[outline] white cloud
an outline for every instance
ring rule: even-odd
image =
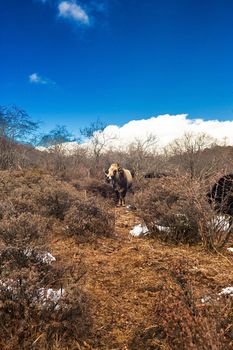
[[[192,134],[204,133],[209,135],[218,140],[219,143],[225,142],[229,144],[233,145],[233,121],[226,121],[212,120],[206,121],[202,119],[189,119],[187,114],[171,115],[167,114],[165,115],[161,115],[147,119],[137,120],[133,120],[120,127],[113,125],[107,126],[104,131],[105,138],[116,136],[116,138],[109,143],[112,147],[121,149],[128,146],[131,143],[138,139],[143,141],[150,135],[155,135],[158,140],[158,146],[162,147],[167,145],[175,139],[182,137],[186,133],[194,133]]]
[[[233,120],[226,121],[212,120],[206,121],[202,119],[189,119],[187,114],[171,115],[167,114],[165,115],[161,115],[147,119],[133,120],[120,127],[116,125],[110,125],[105,128],[103,132],[99,134],[100,142],[107,140],[106,146],[104,150],[112,149],[121,150],[126,150],[128,146],[137,140],[145,141],[149,135],[155,135],[159,143],[155,144],[162,150],[162,148],[174,140],[181,137],[186,133],[199,134],[204,133],[216,139],[218,144],[233,145]],[[79,146],[77,142],[64,143],[64,149],[67,153],[73,153]],[[87,141],[81,144],[91,150],[92,145],[90,141]],[[42,152],[46,148],[39,147]]]
[[[59,16],[62,17],[74,20],[74,21],[87,25],[89,25],[90,22],[88,14],[85,11],[81,6],[76,3],[76,1],[63,1],[59,4],[58,8],[59,12]]]
[[[29,81],[30,83],[39,84],[54,84],[56,83],[49,79],[48,78],[42,77],[36,73],[32,73],[34,74],[29,75]]]

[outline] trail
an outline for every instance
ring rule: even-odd
[[[156,298],[164,283],[164,275],[170,273],[169,269],[175,261],[185,259],[190,262],[194,270],[189,272],[194,274],[198,293],[198,285],[202,286],[199,292],[200,298],[204,292],[203,281],[207,284],[212,283],[217,284],[222,282],[224,278],[229,280],[229,275],[223,275],[223,270],[230,264],[226,261],[224,268],[222,258],[215,256],[211,256],[213,266],[209,265],[210,257],[199,247],[192,248],[185,246],[170,246],[150,238],[142,239],[133,237],[128,233],[132,227],[141,221],[134,211],[129,211],[125,208],[115,208],[114,211],[116,220],[115,231],[111,237],[99,237],[92,241],[77,244],[74,238],[63,238],[56,241],[53,246],[53,254],[57,255],[65,266],[71,264],[74,272],[80,270],[80,265],[85,266],[85,273],[79,281],[79,286],[87,295],[90,302],[90,311],[93,324],[92,335],[80,349],[117,350],[132,350],[132,340],[139,331],[146,334],[154,325],[154,310]]]
[[[93,331],[99,341],[94,345],[99,349],[127,349],[127,340],[132,337],[136,327],[144,322],[143,318],[147,317],[151,302],[148,298],[147,293],[142,292],[146,285],[152,288],[156,285],[155,279],[156,274],[148,262],[148,255],[150,251],[147,252],[139,246],[140,242],[129,236],[129,230],[139,221],[132,212],[126,212],[125,208],[121,208],[115,210],[116,220],[115,238],[102,240],[95,251],[86,258],[90,269],[86,277],[85,284],[85,288],[92,297],[92,304],[95,323]]]

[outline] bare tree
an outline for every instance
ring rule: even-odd
[[[202,160],[202,155],[205,148],[211,148],[216,145],[216,140],[204,133],[195,134],[191,133],[185,133],[183,137],[175,140],[169,144],[165,151],[169,156],[173,157],[173,160],[177,162],[179,166],[184,170],[190,173],[191,179],[202,174],[207,170]]]
[[[67,130],[66,126],[62,125],[58,125],[48,133],[43,135],[39,141],[38,144],[39,146],[48,147],[49,147],[62,144],[63,143],[74,141],[76,140],[71,133]]]
[[[40,146],[47,147],[48,150],[52,157],[49,161],[48,167],[52,172],[61,177],[65,176],[68,165],[68,160],[69,162],[66,146],[65,148],[64,143],[65,143],[77,140],[73,136],[67,129],[64,125],[58,125],[48,133],[42,136],[38,144]]]
[[[0,106],[0,136],[5,138],[14,142],[21,142],[25,143],[30,141],[30,137],[38,128],[38,123],[31,120],[30,116],[23,110],[14,105],[10,106]]]
[[[128,146],[128,155],[130,163],[130,165],[129,165],[139,177],[146,173],[146,172],[151,171],[155,164],[155,160],[156,148],[158,141],[157,136],[152,134],[148,134],[146,138],[147,139],[142,140],[136,138],[134,142]]]
[[[94,122],[90,123],[90,125],[80,130],[81,135],[85,138],[90,141],[90,143],[97,166],[98,165],[102,154],[109,142],[117,138],[116,137],[115,135],[110,135],[105,132],[106,125],[101,121],[98,118],[96,122]]]
[[[14,105],[12,106],[0,106],[0,169],[7,169],[17,165],[20,167],[20,160],[23,156],[22,151],[19,150],[18,143],[29,143],[33,134],[35,133],[38,128],[38,123],[32,121],[28,114],[23,110]]]

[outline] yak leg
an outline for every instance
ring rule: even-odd
[[[116,195],[116,205],[119,206],[120,204],[120,194],[118,190],[115,191]]]
[[[117,192],[118,196],[117,195],[118,199],[118,203],[117,206],[119,207],[120,206],[124,206],[125,204],[124,196],[125,198],[125,196],[123,191],[121,191]]]
[[[122,190],[120,193],[120,196],[121,206],[125,206],[125,202],[126,190]]]
[[[122,193],[120,192],[118,192],[118,205],[116,206],[122,206],[122,200],[123,202]]]
[[[124,189],[122,189],[117,191],[116,192],[117,198],[117,202],[118,202],[117,206],[125,206],[125,200],[126,192],[128,192]]]
[[[118,207],[122,206],[122,193],[120,191],[116,191],[117,204],[117,208]]]

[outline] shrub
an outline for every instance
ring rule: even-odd
[[[205,247],[213,249],[222,248],[229,238],[229,230],[226,229],[228,218],[223,216],[219,217],[215,211],[209,204],[207,198],[207,186],[205,182],[197,179],[191,179],[187,176],[183,175],[178,175],[173,177],[168,177],[161,179],[149,180],[147,186],[137,193],[135,197],[136,204],[139,210],[139,214],[145,222],[153,236],[159,237],[160,239],[177,243],[195,243],[202,241]]]
[[[0,273],[0,347],[3,349],[28,349],[30,348],[43,349],[51,348],[58,338],[63,346],[68,346],[77,339],[82,339],[88,332],[90,325],[90,318],[87,311],[87,303],[85,295],[81,292],[76,283],[68,286],[62,287],[62,281],[64,278],[64,270],[55,268],[43,261],[39,252],[32,250],[30,255],[26,250],[7,248],[0,253],[1,268]]]
[[[44,216],[50,217],[50,216],[63,220],[64,218],[65,213],[70,207],[73,199],[69,192],[64,190],[60,190],[56,188],[53,188],[45,187],[42,192],[36,194],[36,195],[35,199],[36,203],[40,209],[40,213]]]
[[[0,220],[2,220],[4,218],[11,218],[11,217],[16,215],[16,211],[14,206],[12,202],[9,200],[0,200]]]
[[[220,335],[217,331],[217,324],[216,319],[212,319],[211,317],[207,317],[202,313],[202,309],[198,307],[192,291],[192,287],[186,277],[185,271],[179,266],[175,266],[171,273],[174,280],[167,279],[158,296],[158,301],[155,310],[156,323],[159,329],[159,333],[162,339],[168,344],[171,349],[207,349],[220,349]]]
[[[197,242],[200,238],[198,234],[197,223],[197,214],[194,209],[194,200],[190,180],[186,178],[181,179],[177,177],[178,178],[165,178],[153,180],[149,180],[146,189],[136,195],[136,205],[139,209],[139,214],[143,219],[153,235],[165,240],[171,241],[177,243],[181,242],[188,243]]]
[[[88,181],[90,182],[86,184],[85,188],[87,191],[87,193],[89,193],[96,196],[96,195],[108,200],[115,201],[115,192],[110,184],[104,183],[103,181],[91,180],[93,181]]]
[[[77,235],[84,235],[88,234],[103,235],[108,236],[113,232],[114,228],[114,215],[108,212],[107,207],[102,203],[95,199],[91,199],[83,201],[76,201],[69,211],[67,213],[65,217],[64,223],[66,227],[67,232]]]
[[[0,221],[0,239],[7,245],[11,245],[21,247],[25,247],[32,243],[35,244],[39,239],[44,241],[44,237],[47,230],[47,223],[45,219],[38,215],[33,214],[29,213],[23,213],[18,216],[5,219],[5,218]]]
[[[167,270],[161,273],[161,279],[162,283],[157,288],[154,307],[154,312],[151,317],[152,326],[146,328],[142,326],[137,329],[129,345],[130,350],[142,349],[143,350],[155,349],[186,350],[190,349],[197,350],[225,350],[231,350],[233,342],[233,313],[232,315],[233,302],[232,298],[223,297],[214,299],[207,303],[202,303],[194,288],[195,279],[191,278],[190,271],[193,267],[183,259],[175,261],[175,264],[173,260],[173,266],[169,266],[170,271],[170,275],[167,275]]]
[[[63,220],[65,213],[70,207],[72,203],[79,195],[73,186],[58,180],[54,177],[35,171],[29,171],[25,172],[12,172],[11,174],[7,172],[0,172],[0,189],[2,193],[2,199],[0,203],[0,218],[7,214],[7,210],[9,210],[8,217],[12,214],[17,215],[21,213],[29,212],[34,214],[38,214],[45,217],[50,217],[56,219]]]
[[[78,287],[79,280],[83,273],[81,264],[79,269],[76,265],[74,273],[73,266],[66,263],[65,267],[57,262],[53,265],[49,263],[48,257],[44,257],[43,251],[50,241],[53,224],[57,224],[61,226],[61,222],[74,203],[82,198],[82,193],[77,191],[72,185],[62,182],[51,176],[43,174],[38,171],[26,171],[10,172],[0,172],[0,190],[2,195],[0,202],[0,247],[4,247],[0,253],[0,349],[52,349],[56,346],[62,348],[71,348],[79,341],[86,338],[91,322],[88,310],[88,304],[86,296]],[[107,222],[101,208],[97,205],[96,210],[92,209],[91,214],[97,215],[95,219],[89,216],[87,220],[91,221],[90,227],[93,232],[94,221],[99,219],[104,226]]]
[[[96,196],[100,197],[99,198],[99,199],[103,199],[103,198],[108,201],[110,205],[113,205],[116,199],[115,191],[111,185],[107,183],[106,182],[91,178],[87,178],[80,181],[72,181],[73,186],[80,192],[87,195],[91,197]],[[103,178],[104,180],[104,176],[103,174]]]

